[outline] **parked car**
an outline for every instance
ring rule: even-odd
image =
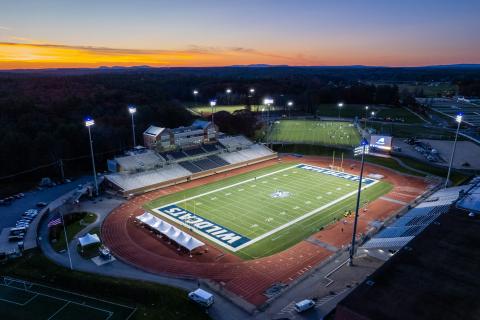
[[[297,312],[300,313],[310,309],[314,307],[315,306],[315,302],[313,300],[309,299],[306,299],[296,303],[294,307]]]
[[[37,207],[42,208],[47,206],[48,204],[45,202],[38,202],[36,205]]]
[[[188,293],[188,298],[202,306],[207,307],[211,306],[214,302],[214,295],[204,290],[199,288],[192,292]]]

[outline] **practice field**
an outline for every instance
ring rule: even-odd
[[[358,185],[358,176],[309,165],[289,163],[281,164],[226,179],[221,181],[158,198],[144,207],[163,219],[173,221],[190,229],[193,233],[210,240],[244,258],[255,258],[281,251],[305,238],[336,219],[343,217],[346,212],[354,210],[356,192]],[[388,183],[366,178],[363,185],[365,189],[362,193],[362,205],[390,191],[391,187]]]
[[[242,105],[217,105],[215,108],[215,112],[224,111],[231,113],[232,113],[239,110],[244,110],[246,106]],[[195,106],[197,107],[192,107],[188,109],[195,114],[201,115],[210,114],[212,110],[210,106]]]
[[[274,123],[268,138],[268,142],[283,142],[292,143],[313,144],[339,146],[355,146],[359,144],[360,138],[360,134],[353,124],[349,122],[325,121],[299,120],[281,120]]]
[[[0,280],[0,319],[16,319],[21,320],[25,319],[80,320],[86,319],[93,320],[124,320],[129,319],[136,309],[131,307],[102,300],[61,290],[38,284],[27,282],[22,280],[5,277]]]

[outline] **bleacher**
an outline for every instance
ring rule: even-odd
[[[230,163],[228,162],[216,155],[211,155],[207,157],[209,159],[218,165],[221,166],[229,165]]]
[[[171,160],[178,160],[187,157],[187,153],[186,155],[183,151],[172,151],[170,152],[165,152],[164,154],[166,157],[167,158]]]
[[[217,144],[206,144],[201,147],[208,153],[211,152],[213,152],[220,150],[217,148]]]
[[[214,174],[213,169],[237,164],[241,165],[253,161],[262,161],[275,156],[274,152],[263,145],[255,144],[243,136],[220,138],[224,143],[197,145],[196,147],[184,150],[168,151],[161,153],[157,153],[153,151],[148,151],[140,156],[131,156],[128,158],[120,160],[121,164],[128,169],[121,173],[108,174],[106,178],[114,189],[118,189],[125,195],[129,195],[131,191],[139,193],[143,189],[147,190],[152,186],[158,185],[178,178],[193,179],[192,175],[204,171],[213,170],[208,174]]]
[[[195,148],[187,150],[183,150],[183,152],[189,156],[195,156],[200,155],[205,153],[205,151],[200,147],[196,148]]]
[[[194,160],[196,161],[191,161],[193,164],[199,167],[203,170],[209,170],[214,169],[218,167],[220,167],[220,165],[219,165],[213,161],[207,158],[203,158],[205,159]]]
[[[199,167],[194,164],[190,161],[184,161],[177,163],[180,165],[184,168],[192,173],[197,173],[202,171],[202,168]]]

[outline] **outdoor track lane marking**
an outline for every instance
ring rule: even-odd
[[[402,205],[408,205],[408,203],[403,201],[399,200],[384,196],[382,196],[378,198],[380,199],[394,203]]]

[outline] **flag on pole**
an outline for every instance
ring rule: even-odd
[[[62,220],[59,214],[57,214],[52,218],[53,219],[49,221],[48,226],[50,228],[55,226],[60,225],[62,224]]]

